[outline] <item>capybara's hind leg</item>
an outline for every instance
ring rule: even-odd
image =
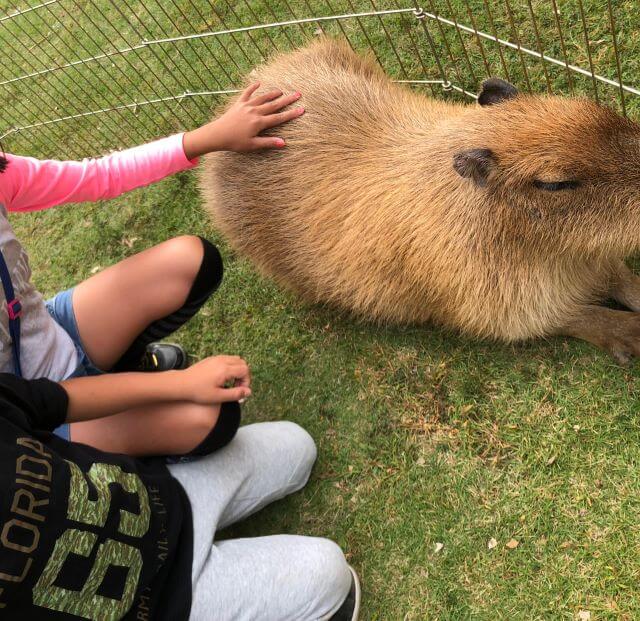
[[[640,312],[640,277],[633,272],[626,264],[621,263],[614,277],[610,293],[612,299],[633,311]]]
[[[610,353],[620,364],[625,365],[629,364],[632,358],[640,356],[640,313],[616,310],[594,305],[585,305],[578,314],[575,315],[556,333],[585,340]]]

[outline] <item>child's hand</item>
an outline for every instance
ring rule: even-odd
[[[207,358],[182,371],[177,371],[176,381],[178,382],[180,395],[186,400],[206,405],[244,399],[251,395],[250,382],[251,381],[249,367],[241,357],[221,355]]]
[[[253,97],[260,84],[256,83],[246,89],[229,109],[219,118],[197,129],[184,134],[183,144],[186,157],[190,160],[208,152],[224,150],[240,152],[282,147],[286,145],[282,138],[260,136],[261,132],[301,116],[304,112],[304,108],[296,107],[286,111],[281,110],[301,98],[299,93],[282,97],[282,91],[276,90]]]

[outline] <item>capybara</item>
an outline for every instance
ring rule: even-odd
[[[467,105],[436,100],[393,82],[372,59],[361,57],[341,42],[323,38],[303,49],[284,54],[253,72],[249,78],[260,80],[263,90],[302,91],[306,115],[274,131],[286,140],[286,149],[251,154],[217,153],[207,156],[200,184],[207,210],[235,248],[253,260],[260,270],[312,302],[325,302],[377,322],[412,323],[434,322],[476,336],[512,341],[557,334],[582,338],[610,352],[623,364],[640,353],[640,281],[623,262],[640,248],[640,126],[587,99],[525,95],[497,77],[484,82],[477,103]],[[614,299],[630,311],[602,306],[606,299]]]

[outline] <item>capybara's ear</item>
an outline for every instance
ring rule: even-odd
[[[478,96],[478,103],[482,106],[489,106],[518,96],[518,90],[508,82],[499,78],[489,78],[482,83],[481,90]]]
[[[461,177],[472,179],[477,185],[482,187],[486,186],[489,175],[496,165],[496,158],[491,149],[481,148],[479,149],[472,149],[460,152],[454,155],[453,162],[453,168]]]

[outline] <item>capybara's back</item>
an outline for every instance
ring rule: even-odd
[[[611,293],[612,282],[622,278],[624,257],[638,247],[640,180],[638,169],[640,134],[635,124],[588,100],[525,96],[501,80],[486,81],[477,106],[440,102],[391,81],[373,60],[359,56],[343,43],[323,38],[309,47],[279,56],[250,75],[266,90],[301,91],[305,115],[273,131],[288,144],[282,149],[250,154],[218,153],[207,155],[201,181],[203,196],[214,223],[241,253],[251,258],[262,271],[310,301],[328,303],[374,321],[401,323],[435,322],[479,336],[513,340],[561,332],[590,339],[576,325],[595,325],[586,308]]]
[[[417,269],[424,272],[423,257],[413,256],[412,239],[416,232],[415,211],[424,199],[415,193],[415,182],[429,171],[428,162],[401,141],[410,128],[402,123],[418,113],[424,121],[424,102],[409,90],[395,86],[373,61],[355,54],[346,44],[326,40],[280,58],[251,74],[267,90],[275,87],[286,93],[300,90],[306,115],[274,131],[285,139],[287,146],[284,150],[249,154],[217,153],[207,156],[201,185],[207,209],[212,213],[214,223],[242,253],[250,257],[265,272],[311,301],[331,303],[371,319],[396,322],[423,321],[431,315],[416,287],[423,288],[412,273]],[[451,115],[452,106],[431,101],[433,123],[444,114]],[[394,110],[402,111],[401,115],[389,114]]]

